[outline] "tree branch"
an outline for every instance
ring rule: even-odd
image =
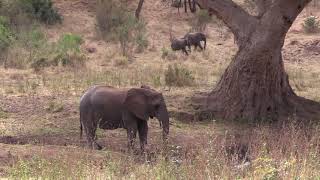
[[[265,13],[270,7],[271,6],[273,1],[271,0],[254,0],[257,10],[258,13],[258,17],[262,17]]]
[[[207,9],[214,14],[226,24],[231,30],[235,36],[238,46],[242,46],[241,45],[242,42],[246,41],[254,29],[258,24],[258,20],[256,17],[252,16],[249,14],[242,8],[231,0],[196,0],[197,4],[201,7],[199,8]]]
[[[135,12],[135,16],[138,20],[139,19],[140,13],[141,12],[144,1],[145,0],[139,0],[138,6]]]

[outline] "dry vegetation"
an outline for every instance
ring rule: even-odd
[[[145,1],[141,16],[146,23],[145,34],[132,36],[121,24],[115,34],[118,39],[111,41],[100,33],[96,26],[96,2],[87,0],[54,0],[54,5],[63,16],[62,23],[50,26],[34,21],[35,26],[30,27],[23,24],[23,33],[17,32],[22,38],[7,39],[10,44],[1,60],[6,59],[0,70],[0,176],[21,179],[45,177],[51,179],[115,179],[320,179],[320,130],[318,124],[300,125],[294,115],[288,124],[261,125],[227,124],[213,119],[202,122],[193,121],[194,110],[188,99],[195,93],[208,92],[213,88],[236,51],[232,34],[215,18],[203,28],[208,36],[207,50],[203,52],[194,51],[187,57],[180,52],[171,52],[169,44],[169,33],[171,25],[175,36],[182,36],[194,27],[196,15],[180,13],[175,9],[170,9],[161,0],[153,1]],[[85,90],[95,84],[104,84],[120,87],[136,87],[146,83],[164,93],[171,116],[171,125],[168,151],[164,152],[161,148],[161,129],[156,121],[150,121],[150,131],[149,140],[150,152],[146,155],[131,155],[126,152],[126,134],[124,130],[98,131],[99,141],[106,148],[102,151],[91,151],[85,148],[85,140],[79,140],[79,117],[78,106],[80,97]],[[298,95],[320,102],[320,41],[318,33],[305,33],[304,20],[311,15],[319,15],[319,7],[309,7],[300,15],[287,36],[284,52],[285,65],[291,84]],[[130,43],[125,45],[129,53],[123,53],[120,43],[122,35],[130,35]],[[136,7],[137,1],[129,1],[128,9]],[[241,157],[244,148],[246,158]],[[30,19],[22,15],[18,18]],[[250,164],[243,161],[247,158]]]

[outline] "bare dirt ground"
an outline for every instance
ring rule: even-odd
[[[72,77],[80,75],[85,72],[104,72],[117,70],[109,59],[119,46],[113,43],[107,43],[100,39],[96,32],[95,13],[95,1],[87,0],[55,0],[55,5],[64,18],[62,25],[45,28],[46,33],[50,40],[56,41],[62,33],[71,33],[80,34],[85,41],[81,48],[85,50],[89,47],[97,48],[95,53],[86,53],[88,69],[78,72],[72,72],[68,70],[55,69],[49,70],[47,74],[41,75],[35,74],[28,70],[0,69],[0,83],[2,87],[0,92],[0,176],[5,175],[8,167],[19,159],[28,159],[36,155],[44,157],[55,157],[61,153],[71,161],[80,156],[85,156],[89,154],[99,160],[104,155],[97,151],[92,152],[85,148],[85,138],[79,140],[79,116],[78,105],[81,94],[89,86],[73,91],[68,89],[67,85],[55,87],[44,83],[52,80],[60,81],[59,74],[70,73]],[[238,128],[232,125],[228,126],[213,122],[190,122],[193,117],[189,109],[188,99],[196,92],[207,92],[213,88],[219,77],[237,49],[234,44],[232,35],[226,29],[222,29],[216,24],[210,24],[206,31],[208,35],[208,43],[207,52],[196,52],[187,58],[177,52],[178,59],[174,61],[181,63],[194,70],[198,85],[190,88],[173,88],[169,91],[167,87],[157,87],[158,91],[163,91],[170,111],[173,115],[169,143],[173,147],[182,147],[182,154],[208,145],[207,140],[210,135],[225,134],[226,130],[231,131]],[[308,12],[302,12],[288,34],[283,52],[286,67],[292,84],[298,94],[320,102],[319,88],[320,84],[320,39],[319,34],[313,35],[307,35],[303,33],[301,22]],[[161,47],[169,47],[169,26],[173,23],[173,35],[181,36],[190,29],[189,21],[193,14],[178,13],[176,9],[170,10],[160,1],[146,1],[141,14],[147,23],[149,41],[154,48],[136,55],[135,61],[126,68],[130,70],[143,67],[162,72],[165,67],[173,62],[161,60]],[[104,150],[112,152],[121,156],[126,156],[126,132],[122,129],[112,131],[98,131],[99,141],[105,148]],[[161,132],[159,125],[156,121],[150,121],[150,132],[149,137],[150,151],[154,153],[160,152]],[[130,83],[118,86],[130,86]],[[50,80],[42,80],[42,76]],[[136,1],[131,2],[135,5]]]

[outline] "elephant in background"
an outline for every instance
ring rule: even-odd
[[[197,32],[193,33],[187,33],[184,37],[185,40],[186,38],[189,44],[189,46],[194,45],[196,50],[198,46],[199,46],[201,50],[206,49],[206,35],[200,32]],[[204,47],[202,47],[200,42],[203,41],[204,41]]]
[[[187,45],[189,49],[191,52],[191,47],[187,39],[186,38],[182,38],[178,39],[175,38],[171,40],[171,46],[172,50],[176,51],[178,50],[182,50],[187,56],[188,54],[188,53],[186,49]]]
[[[141,149],[143,152],[147,143],[148,127],[147,119],[155,117],[158,119],[163,130],[162,133],[163,141],[166,142],[169,131],[169,117],[165,101],[162,94],[152,89],[148,86],[143,85],[139,88],[124,89],[120,89],[108,86],[94,86],[88,89],[81,98],[80,103],[80,137],[82,137],[82,129],[84,129],[87,138],[87,142],[90,148],[99,150],[103,148],[96,141],[96,130],[98,126],[100,129],[113,130],[111,129],[123,128],[127,130],[128,146],[129,151],[133,148],[133,144],[137,131],[138,131]]]

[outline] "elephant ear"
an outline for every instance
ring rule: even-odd
[[[148,112],[147,101],[147,97],[143,89],[139,88],[133,88],[128,91],[124,104],[127,110],[132,113],[137,117],[140,119],[147,120],[148,118]]]

